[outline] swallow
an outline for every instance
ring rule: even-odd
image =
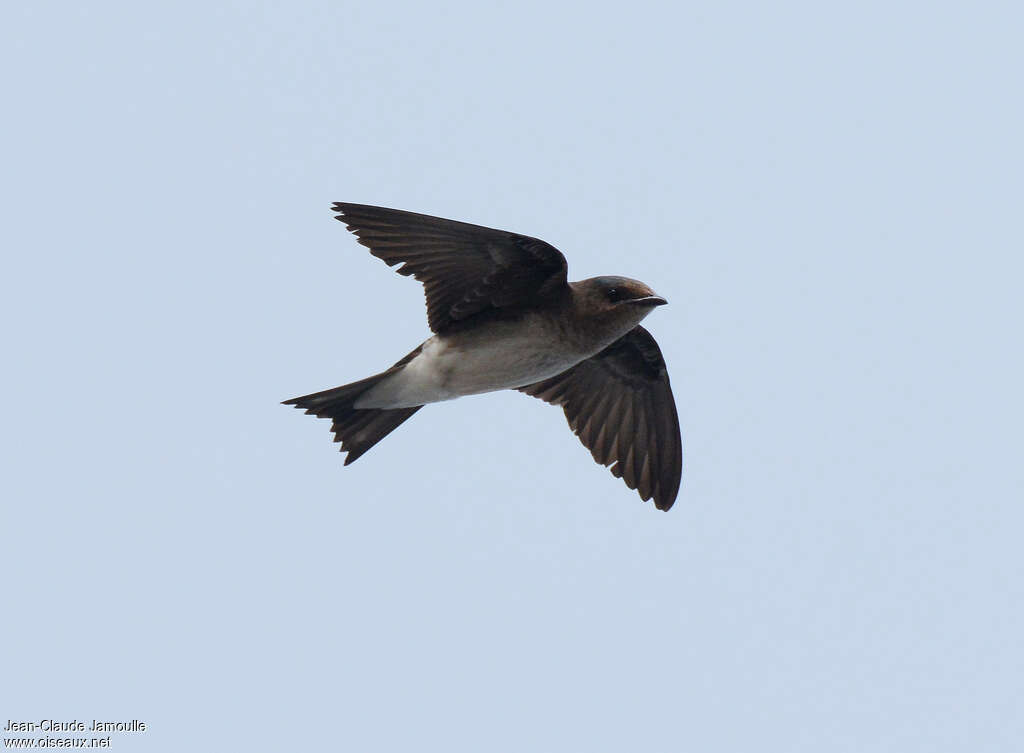
[[[339,201],[332,206],[336,216],[373,255],[424,284],[428,323],[433,335],[387,370],[360,381],[284,401],[314,416],[331,419],[334,439],[347,454],[345,464],[352,463],[427,404],[504,389],[517,390],[563,408],[570,427],[597,461],[661,510],[669,510],[676,498],[681,481],[682,455],[678,417],[663,356],[654,338],[639,323],[666,300],[641,281],[608,275],[568,283],[566,258],[555,247],[534,237],[411,212]]]

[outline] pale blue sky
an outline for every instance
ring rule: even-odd
[[[8,7],[0,33],[4,105],[3,433],[3,662],[0,716],[16,719],[143,719],[151,728],[139,738],[116,737],[117,750],[587,751],[1011,751],[1024,739],[1021,278],[1023,12],[1013,3],[728,3],[579,5],[454,3],[41,3]],[[686,471],[676,508],[660,514],[591,460],[556,409],[514,392],[428,407],[348,469],[321,423],[277,401],[360,378],[392,363],[428,335],[420,289],[360,248],[328,211],[333,200],[382,204],[538,235],[565,252],[572,280],[603,273],[641,278],[671,301],[646,320],[668,361],[683,429]]]

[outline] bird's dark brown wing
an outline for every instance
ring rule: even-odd
[[[398,273],[413,276],[424,284],[430,329],[440,334],[454,322],[466,319],[487,310],[537,304],[548,298],[567,294],[567,263],[559,251],[544,241],[527,236],[415,213],[366,205],[339,202],[332,205],[341,220],[374,255],[392,266],[402,263]]]
[[[598,463],[611,466],[612,474],[623,479],[629,488],[637,490],[644,501],[653,498],[657,509],[668,510],[674,502],[680,485],[682,465],[681,437],[676,409],[664,360],[656,341],[644,328],[638,326],[603,351],[557,376],[518,389],[549,403],[562,406],[570,426]]]

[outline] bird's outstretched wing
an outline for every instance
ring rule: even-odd
[[[535,305],[548,298],[568,294],[566,259],[556,248],[538,239],[513,233],[421,214],[367,205],[338,202],[333,205],[338,217],[371,253],[392,266],[402,263],[398,273],[413,276],[424,284],[430,329],[439,334],[454,323],[490,309]]]
[[[644,501],[653,498],[657,509],[668,510],[674,502],[680,485],[682,466],[681,436],[675,404],[662,354],[654,338],[643,327],[637,326],[606,349],[557,376],[518,389],[549,403],[562,406],[571,428],[598,463],[611,466],[612,474],[623,479],[629,488],[637,490]]]

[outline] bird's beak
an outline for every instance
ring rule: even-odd
[[[651,295],[643,297],[631,299],[627,302],[634,304],[640,304],[652,306],[667,305],[667,300],[660,296],[656,295]]]

